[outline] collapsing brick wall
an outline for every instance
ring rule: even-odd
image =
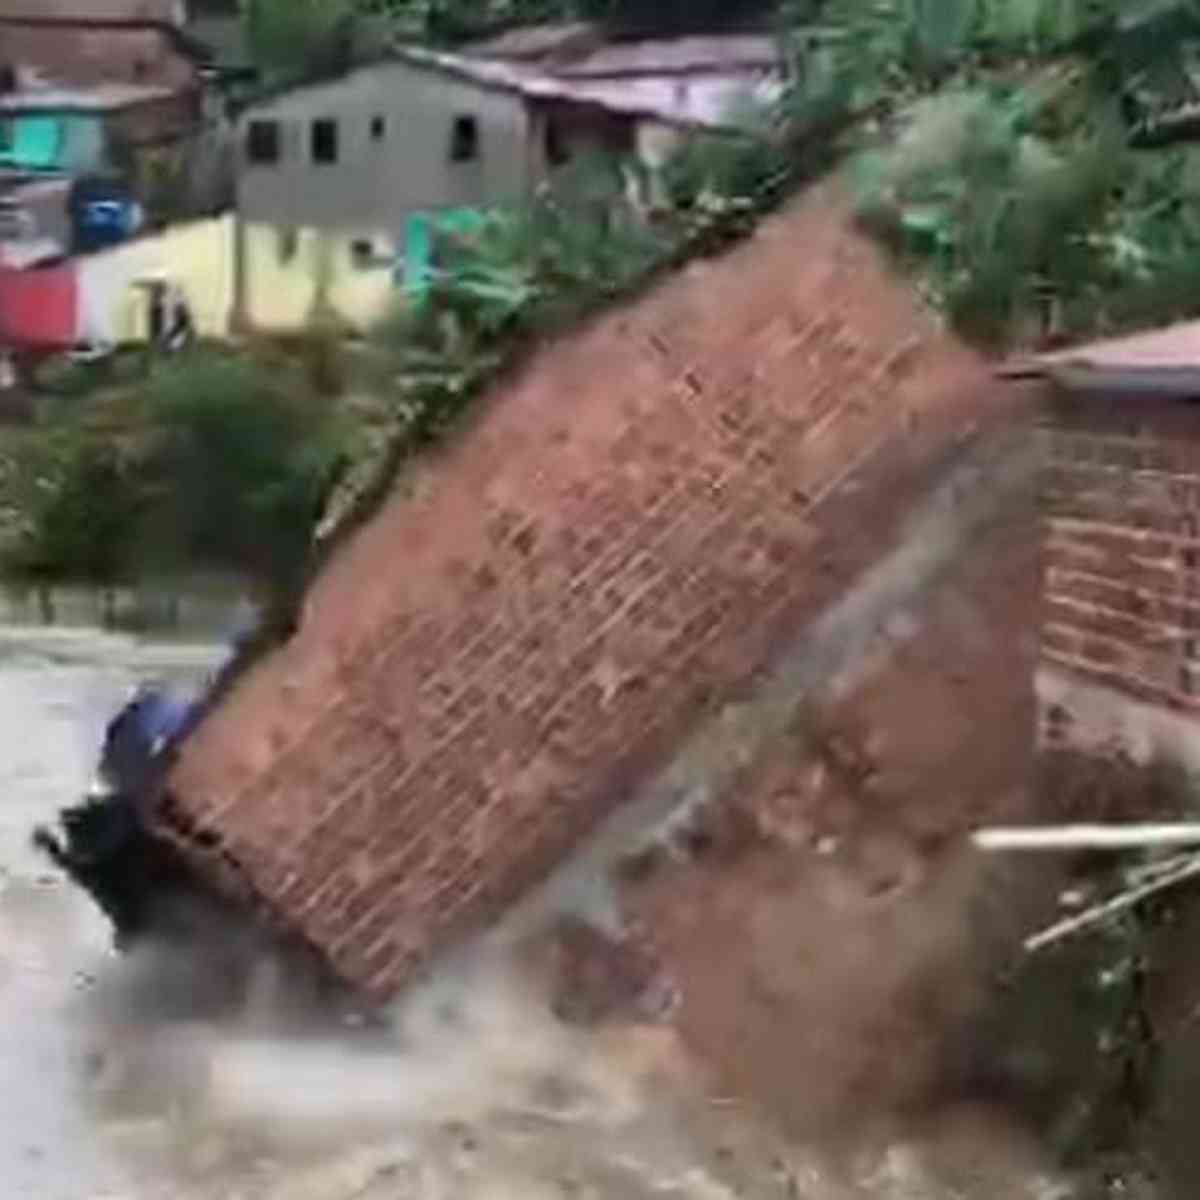
[[[1143,763],[1162,757],[1190,767],[1200,766],[1200,408],[1190,401],[1160,395],[1048,392],[1045,409],[1041,501],[1045,534],[1043,619],[1038,687],[1042,746],[1104,757],[1121,756]]]
[[[212,880],[245,893],[320,949],[341,976],[380,998],[391,994],[431,952],[487,921],[561,860],[708,708],[747,682],[778,648],[902,536],[904,515],[946,457],[1003,409],[984,366],[936,328],[824,193],[815,194],[720,260],[694,265],[632,305],[549,347],[483,401],[481,415],[446,448],[406,475],[383,510],[337,555],[311,593],[295,638],[247,675],[184,748],[157,823]]]

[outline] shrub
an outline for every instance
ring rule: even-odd
[[[29,450],[19,466],[28,475],[23,523],[8,553],[7,569],[25,578],[49,581],[65,576],[90,584],[110,584],[129,577],[136,569],[137,541],[131,534],[145,511],[145,500],[127,456],[112,441],[83,432],[64,430]]]
[[[304,573],[314,528],[340,462],[341,432],[326,405],[307,388],[301,375],[247,359],[199,351],[157,365],[136,391],[114,397],[89,416],[65,414],[20,465],[29,482],[24,525],[9,555],[9,568],[27,576],[108,583],[144,572],[196,566],[238,570],[272,597],[290,594]]]

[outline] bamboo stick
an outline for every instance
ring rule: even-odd
[[[978,849],[988,852],[1021,851],[1066,851],[1080,849],[1118,850],[1136,848],[1182,846],[1200,847],[1200,824],[1175,823],[1170,824],[1118,825],[1086,825],[1034,827],[997,827],[980,830],[972,834],[972,842]]]
[[[1174,886],[1200,874],[1200,855],[1173,872],[1159,877],[1134,889],[1124,892],[1109,900],[1073,917],[1067,918],[1026,939],[1024,945],[1026,951],[1032,953],[1101,922],[1137,904],[1150,896]]]

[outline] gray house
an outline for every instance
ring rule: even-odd
[[[359,68],[336,80],[297,89],[255,105],[242,117],[238,207],[245,221],[332,228],[379,227],[397,229],[407,214],[434,208],[471,206],[519,195],[528,178],[529,117],[523,96],[516,90],[482,86],[478,81],[396,57]]]
[[[429,214],[517,201],[542,179],[583,152],[600,150],[659,163],[681,136],[699,127],[720,127],[720,120],[678,111],[674,86],[655,93],[550,75],[542,68],[408,48],[356,67],[336,79],[308,84],[260,98],[242,113],[238,126],[236,312],[245,325],[268,329],[293,329],[308,323],[320,308],[360,328],[378,317],[394,297],[398,264],[412,235],[413,222]]]

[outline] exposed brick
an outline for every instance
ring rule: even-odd
[[[1121,554],[1107,551],[1077,540],[1052,537],[1043,553],[1047,571],[1087,575],[1116,582],[1125,586],[1167,596],[1179,595],[1184,585],[1183,572],[1172,563],[1144,559],[1135,554]]]
[[[1200,680],[1194,669],[1200,641],[1200,425],[1192,406],[1158,398],[1056,396],[1048,405],[1041,443],[1045,460],[1039,491],[1045,536],[1042,656],[1045,661],[1133,699],[1177,711],[1200,714]],[[1053,721],[1043,712],[1040,725],[1056,748],[1070,748],[1077,726],[1066,709]]]
[[[256,667],[186,746],[172,782],[186,813],[208,812],[220,797],[222,829],[247,845],[248,872],[267,907],[299,928],[351,982],[384,995],[439,946],[485,920],[538,879],[616,803],[708,704],[737,691],[778,643],[835,599],[902,534],[905,507],[970,426],[1005,417],[985,365],[939,333],[866,245],[818,195],[724,259],[667,281],[635,309],[605,318],[549,349],[491,395],[470,431],[422,470],[419,501],[397,495],[329,567],[291,644]],[[254,756],[268,726],[286,730],[288,745]],[[811,247],[805,256],[779,253],[783,244]],[[304,712],[303,728],[289,725],[289,711]]]

